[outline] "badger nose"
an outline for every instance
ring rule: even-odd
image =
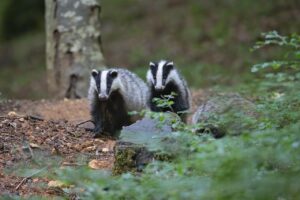
[[[155,90],[160,91],[164,90],[165,87],[163,86],[157,86],[156,85]]]
[[[108,99],[108,95],[104,94],[99,94],[99,96],[98,96],[100,101],[104,101]]]

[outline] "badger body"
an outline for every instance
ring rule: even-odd
[[[115,68],[116,69],[101,70],[93,70],[91,74],[89,91],[88,96],[90,102],[91,116],[95,126],[94,131],[96,137],[102,134],[114,135],[124,126],[132,124],[137,119],[133,116],[129,116],[128,112],[133,111],[140,111],[143,109],[147,108],[147,104],[149,92],[147,86],[139,77],[125,69]]]
[[[150,62],[150,68],[147,73],[147,82],[150,88],[149,103],[150,109],[155,112],[164,112],[169,111],[177,113],[183,121],[186,121],[186,114],[181,113],[189,110],[190,106],[190,92],[187,86],[186,82],[175,68],[174,63],[168,61],[162,60],[158,62]],[[161,98],[165,95],[169,95],[173,93],[177,93],[172,100],[174,101],[173,105],[169,108],[169,107],[162,108],[157,106],[155,102],[153,102],[153,98]]]

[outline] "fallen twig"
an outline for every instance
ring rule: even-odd
[[[24,118],[30,120],[44,121],[45,120],[41,117],[30,115],[28,115]]]
[[[88,122],[92,122],[93,124],[95,123],[91,120],[88,120],[81,122],[77,124],[76,123],[76,127],[77,127],[83,124]]]
[[[32,149],[30,145],[31,144],[28,144],[28,148],[30,152],[31,158],[34,158],[33,150]]]
[[[45,167],[39,170],[27,177],[23,178],[21,182],[17,185],[15,189],[16,191],[30,178],[38,174],[48,168],[48,166]]]

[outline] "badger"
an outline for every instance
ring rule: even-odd
[[[124,126],[130,125],[136,121],[136,117],[128,115],[128,112],[135,111],[140,111],[147,108],[148,97],[149,93],[146,83],[134,74],[127,70],[118,68],[111,68],[113,69],[101,70],[93,69],[91,73],[90,84],[88,95],[88,98],[90,102],[90,113],[95,126],[93,130],[96,138],[103,134],[107,134],[112,136],[116,136],[116,133]]]
[[[149,87],[150,93],[148,102],[151,110],[155,112],[164,112],[169,111],[177,113],[181,117],[182,121],[186,122],[186,111],[188,111],[190,107],[191,95],[186,82],[175,68],[174,63],[166,60],[162,60],[158,62],[150,62],[150,67],[147,73],[147,82]],[[169,108],[161,108],[157,106],[155,102],[153,102],[153,98],[161,98],[165,95],[170,95],[172,92],[176,94],[172,100],[174,101],[173,105]]]

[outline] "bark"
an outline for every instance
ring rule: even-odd
[[[104,67],[104,60],[101,47],[100,16],[101,8],[100,3],[96,0],[45,0],[46,8],[46,27],[47,47],[46,51],[47,55],[46,62],[47,63],[48,81],[49,92],[55,96],[61,98],[65,97],[70,98],[77,98],[86,97],[89,83],[89,75],[92,68],[99,68]]]

